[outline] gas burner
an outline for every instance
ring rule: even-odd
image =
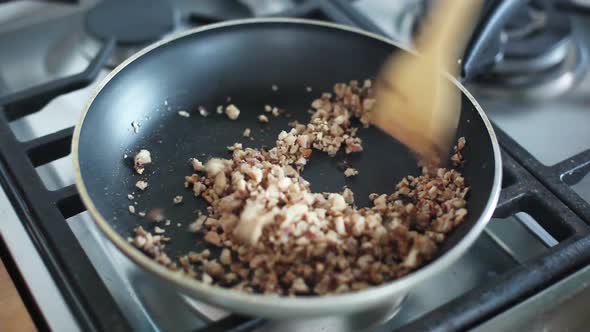
[[[504,32],[505,43],[504,48],[504,59],[493,69],[496,74],[509,74],[532,73],[547,70],[563,62],[568,54],[568,45],[572,42],[571,29],[571,23],[568,17],[561,15],[548,15],[545,11],[529,8],[525,12],[515,17],[506,28]]]
[[[273,331],[324,331],[339,331],[343,332],[364,331],[372,331],[398,314],[402,308],[402,303],[406,300],[406,296],[400,300],[392,303],[390,308],[384,309],[367,310],[356,314],[327,317],[321,317],[301,319],[276,319],[268,320],[267,325],[255,330],[260,332]],[[183,294],[178,294],[189,308],[197,315],[201,318],[207,321],[218,321],[230,315],[230,313],[218,308],[203,303]]]
[[[128,44],[135,45],[148,43],[159,39],[174,28],[174,18],[172,8],[168,2],[159,0],[128,0],[124,1],[116,0],[109,0],[100,3],[88,11],[86,18],[86,27],[91,35],[104,41],[110,38],[115,38],[117,42],[124,45]]]
[[[585,67],[586,58],[572,32],[571,22],[569,18],[560,14],[531,6],[516,15],[506,27],[501,36],[504,46],[501,60],[493,66],[490,72],[478,79],[477,85],[485,91],[497,94],[517,94],[523,97],[530,97],[534,98],[555,96],[563,93],[575,84],[579,75]]]
[[[85,20],[85,26],[87,34],[82,42],[82,52],[88,59],[92,58],[104,42],[110,39],[116,39],[117,47],[107,65],[112,68],[148,44],[158,40],[175,30],[175,15],[172,7],[167,1],[155,0],[108,0],[99,3],[87,12]]]
[[[257,16],[277,15],[282,12],[295,13],[299,10],[304,10],[314,2],[287,0],[243,0],[231,1],[203,0],[193,4],[159,0],[105,0],[86,12],[85,23],[85,34],[81,39],[80,48],[84,57],[89,60],[93,58],[104,42],[110,39],[116,39],[117,46],[106,66],[112,69],[145,46],[162,38],[176,31],[180,31],[194,26],[214,23],[234,19]]]

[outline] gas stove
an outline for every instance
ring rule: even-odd
[[[352,3],[340,0],[306,1],[127,1],[57,3],[25,1],[0,4],[0,184],[0,217],[1,251],[38,326],[56,331],[95,330],[185,331],[204,330],[308,331],[405,330],[409,331],[474,329],[482,331],[515,330],[535,320],[534,310],[548,314],[544,327],[563,327],[563,311],[575,313],[575,303],[589,294],[585,287],[590,281],[590,270],[584,268],[590,261],[590,144],[589,73],[587,59],[590,48],[590,17],[572,13],[573,2],[559,8],[539,0],[523,9],[498,37],[503,44],[496,65],[468,85],[494,123],[503,152],[504,184],[496,215],[474,246],[456,263],[448,267],[444,273],[413,291],[395,316],[385,322],[369,317],[352,321],[347,317],[329,317],[311,320],[270,321],[228,313],[185,296],[134,265],[102,236],[83,207],[75,188],[70,151],[72,128],[96,84],[115,66],[143,46],[175,32],[191,27],[240,17],[273,15],[311,18],[352,25],[385,35],[410,48],[413,34],[428,5],[424,2],[363,0]]]

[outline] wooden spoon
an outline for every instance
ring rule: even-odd
[[[462,54],[482,6],[484,0],[439,0],[428,18],[427,25],[423,27],[415,43],[419,56],[402,51],[388,60],[378,78],[376,86],[376,103],[371,115],[371,121],[376,125],[413,150],[424,163],[437,165],[446,160],[455,135],[461,110],[460,92],[444,73],[445,71],[456,77],[459,72],[459,58]]]

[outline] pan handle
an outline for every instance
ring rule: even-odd
[[[484,72],[497,62],[502,55],[502,40],[501,31],[509,19],[522,8],[527,5],[528,0],[485,0],[479,19],[471,38],[468,43],[463,57],[461,60],[462,80],[467,81]]]

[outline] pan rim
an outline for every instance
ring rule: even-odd
[[[195,279],[191,279],[169,270],[143,254],[112,228],[96,207],[89,195],[81,173],[79,161],[79,140],[86,116],[94,100],[113,77],[138,58],[163,45],[192,34],[232,26],[262,23],[311,25],[354,33],[383,42],[407,52],[416,53],[383,36],[356,28],[334,23],[308,19],[274,17],[232,20],[191,29],[173,34],[140,50],[111,71],[96,87],[83,109],[74,131],[72,141],[72,151],[75,182],[82,201],[98,227],[114,245],[139,266],[184,289],[198,295],[195,299],[219,305],[225,308],[237,308],[240,303],[246,306],[256,306],[266,309],[269,317],[290,316],[297,313],[301,316],[314,316],[330,314],[343,314],[370,308],[392,299],[393,294],[406,294],[412,286],[438,273],[451,263],[455,261],[469,248],[482,232],[492,216],[500,196],[502,174],[501,157],[499,145],[491,123],[476,100],[466,88],[451,75],[446,75],[469,100],[483,121],[491,141],[494,158],[494,174],[491,193],[482,212],[469,232],[448,251],[427,265],[403,277],[378,286],[373,286],[361,291],[323,296],[305,297],[281,297],[258,294],[249,294],[217,286],[207,285]],[[265,315],[255,308],[241,310],[245,312],[254,312],[260,315]],[[275,311],[286,312],[282,315]]]

